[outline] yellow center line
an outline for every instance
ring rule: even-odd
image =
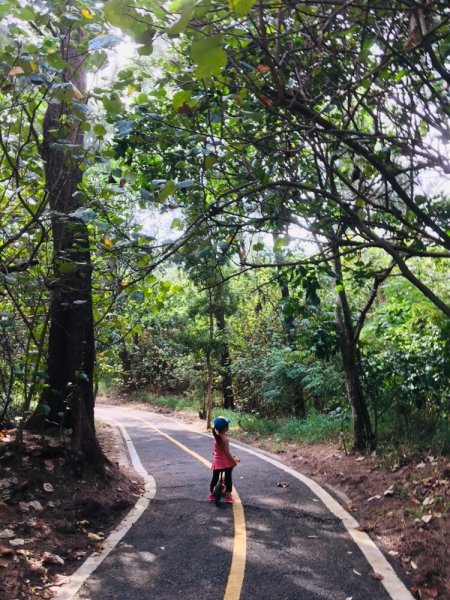
[[[234,530],[234,536],[232,556],[230,571],[224,596],[224,600],[239,600],[241,593],[245,573],[246,553],[246,529],[243,506],[239,496],[235,487],[233,485],[233,495],[234,499],[233,508]],[[167,439],[208,468],[211,469],[211,463],[195,452],[174,438],[162,431],[154,425],[143,418],[132,417],[144,422],[150,428]]]

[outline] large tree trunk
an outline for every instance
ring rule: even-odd
[[[353,447],[358,450],[365,450],[374,446],[374,438],[371,425],[370,417],[360,381],[358,346],[357,340],[346,293],[342,283],[342,273],[340,259],[336,250],[334,261],[334,269],[337,275],[336,284],[338,290],[337,295],[337,303],[335,311],[336,322],[338,330],[339,345],[343,363],[347,395],[352,412],[353,434]]]
[[[52,293],[50,309],[50,325],[47,362],[48,386],[43,393],[38,407],[28,423],[31,429],[54,423],[72,430],[72,438],[76,449],[82,452],[85,458],[101,467],[105,459],[95,435],[94,418],[94,372],[95,354],[91,280],[92,269],[87,228],[86,223],[73,213],[81,207],[79,185],[82,179],[82,172],[79,165],[83,144],[83,135],[71,111],[71,103],[50,101],[44,118],[43,131],[42,157],[45,163],[46,190],[50,209],[53,241],[53,274],[50,285]],[[62,34],[62,55],[68,66],[63,75],[64,81],[72,83],[79,89],[83,89],[82,57],[78,55],[70,40],[81,36],[65,30]]]

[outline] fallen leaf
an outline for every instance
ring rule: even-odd
[[[5,568],[9,567],[9,563],[8,562],[4,560],[0,560],[0,568]]]
[[[365,525],[357,527],[357,531],[365,532],[369,532],[374,531],[374,525],[368,524],[366,525]]]
[[[42,563],[47,564],[64,565],[64,559],[59,556],[60,555],[49,553],[51,552],[45,552],[42,556]]]
[[[370,573],[370,577],[376,580],[383,580],[384,578],[385,577],[381,574],[376,572],[372,572],[374,573]]]
[[[29,501],[29,506],[35,510],[36,512],[40,512],[43,511],[43,507],[41,503],[39,501],[35,500],[30,502]]]
[[[33,572],[37,574],[44,575],[47,571],[47,569],[43,566],[42,561],[32,558],[31,558],[26,561],[26,566]]]
[[[94,542],[98,542],[102,540],[103,540],[104,537],[103,534],[98,534],[89,532],[88,535],[89,540]]]
[[[14,531],[10,529],[5,529],[1,531],[0,532],[0,539],[2,539],[14,537]]]
[[[30,443],[26,444],[25,445],[25,450],[27,454],[31,454],[33,456],[38,456],[41,454],[42,450],[40,446],[36,444]]]
[[[10,556],[14,555],[15,551],[11,548],[4,546],[0,545],[0,556],[2,557],[6,556]]]
[[[69,549],[67,552],[66,557],[69,559],[75,560],[79,560],[80,559],[86,555],[86,552],[81,550]]]
[[[344,508],[349,511],[356,512],[358,510],[357,505],[353,503],[349,503],[349,504],[344,505]]]
[[[437,588],[433,586],[434,587],[426,587],[420,588],[420,590],[425,597],[434,599],[438,597],[438,592]]]

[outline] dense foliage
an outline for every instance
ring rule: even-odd
[[[42,426],[44,422],[71,427],[75,444],[93,424],[93,398],[99,380],[196,396],[201,414],[209,419],[213,403],[251,415],[282,419],[351,412],[353,443],[362,450],[382,439],[421,441],[450,447],[449,259],[450,255],[449,68],[449,9],[446,2],[309,2],[234,0],[229,2],[174,0],[170,5],[123,0],[13,3],[2,2],[0,104],[4,117],[0,124],[0,285],[0,422],[17,418]],[[117,57],[125,39],[135,55],[120,67]]]

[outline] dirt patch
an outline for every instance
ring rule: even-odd
[[[423,456],[403,456],[400,460],[392,461],[376,455],[363,456],[354,454],[346,454],[331,445],[315,445],[309,447],[289,448],[278,455],[281,460],[329,489],[332,493],[337,490],[338,500],[358,521],[362,530],[367,531],[407,574],[407,578],[413,582],[412,591],[417,598],[431,598],[450,599],[450,547],[448,543],[450,536],[449,508],[450,504],[450,465],[447,458],[429,455]]]
[[[12,440],[14,432],[3,431],[0,437],[0,597],[4,600],[40,598],[51,598],[54,594],[52,587],[65,583],[68,577],[92,552],[101,552],[103,540],[116,526],[135,503],[141,491],[140,481],[134,472],[118,467],[119,448],[115,432],[110,426],[101,425],[98,434],[105,453],[110,461],[104,478],[82,465],[59,439],[25,433],[24,450],[20,457],[12,451]]]

